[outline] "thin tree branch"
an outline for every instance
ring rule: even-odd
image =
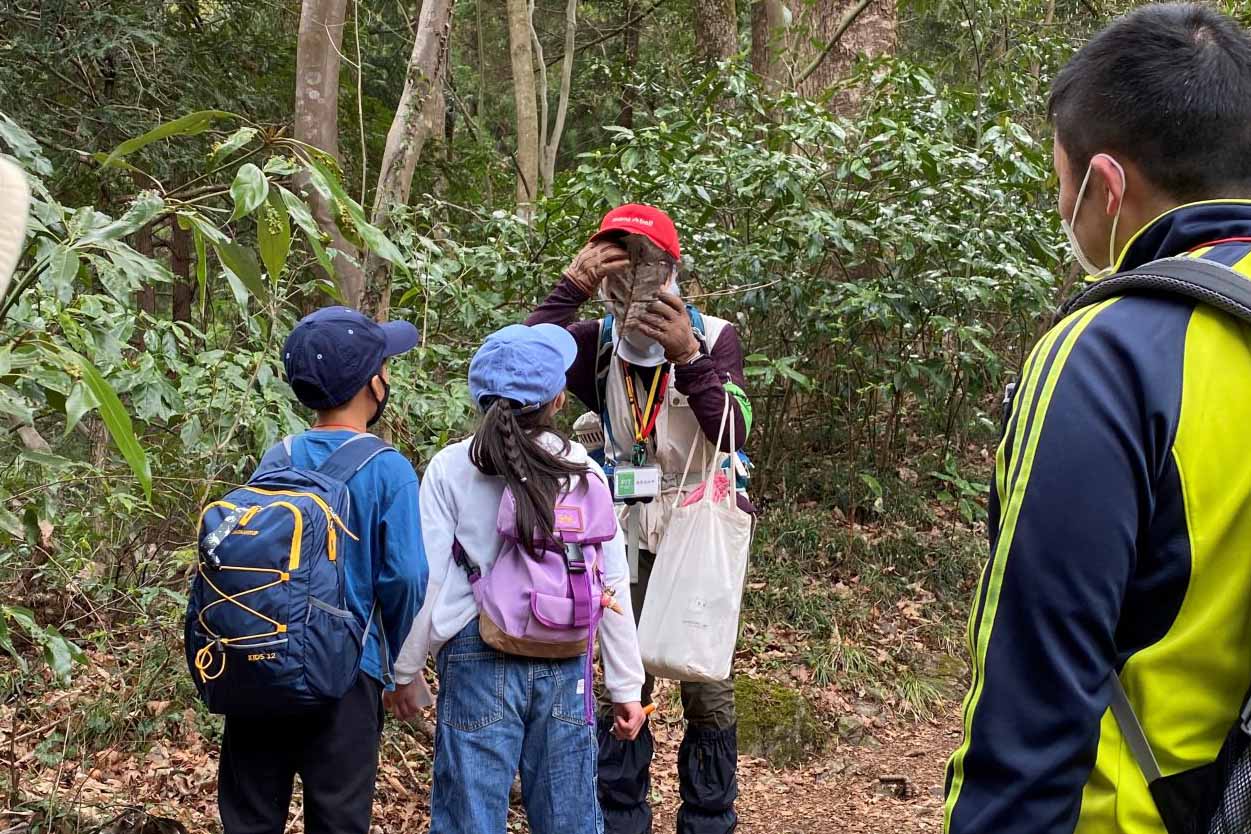
[[[539,74],[538,97],[540,106],[539,137],[539,161],[540,181],[545,192],[550,192],[550,183],[547,179],[545,163],[547,151],[549,120],[548,83],[547,69],[544,59],[543,48],[534,23],[535,9],[535,0],[529,0],[528,11],[529,27],[535,59]]]
[[[872,0],[860,0],[857,4],[847,11],[839,23],[830,40],[821,51],[803,71],[794,82],[795,87],[802,85],[821,65],[858,17],[871,4]]]
[[[574,45],[576,34],[576,22],[577,0],[567,0],[566,17],[565,55],[563,62],[556,120],[546,147],[543,160],[545,189],[547,196],[551,196],[557,157],[565,123],[571,91],[573,66],[575,54]]]
[[[657,0],[652,5],[634,17],[619,26],[592,40],[576,47],[575,52],[580,52],[616,37],[648,17],[665,4],[666,0]],[[553,65],[563,60],[566,54],[562,52],[547,62],[547,66]]]
[[[360,39],[359,10],[360,0],[353,0],[354,35],[356,50],[357,98],[358,120],[360,136],[361,160],[361,196],[359,201],[362,206],[366,205],[366,199],[368,183],[368,166],[365,123],[363,111],[363,58]]]

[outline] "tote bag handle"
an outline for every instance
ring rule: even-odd
[[[716,445],[710,470],[702,482],[705,491],[702,500],[711,500],[711,496],[716,474],[721,462],[722,455],[727,453],[721,452],[722,440],[726,438],[727,426],[732,450],[728,455],[732,461],[735,451],[735,427],[730,415],[730,395],[726,392],[724,405]],[[689,476],[696,449],[700,446],[700,438],[692,442],[673,507],[676,509],[682,501],[685,485]],[[732,488],[727,491],[727,503],[732,509],[736,504],[736,490]],[[733,466],[730,473],[733,474]]]

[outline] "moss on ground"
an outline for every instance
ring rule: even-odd
[[[829,734],[815,709],[801,693],[783,684],[760,678],[738,677],[735,681],[736,704],[738,717],[738,740],[740,752],[767,760],[775,767],[785,767],[807,760],[823,750],[828,742]]]

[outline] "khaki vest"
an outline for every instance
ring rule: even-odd
[[[714,444],[707,440],[686,396],[678,392],[671,381],[652,436],[648,441],[648,463],[658,465],[664,476],[661,497],[640,507],[641,548],[655,553],[668,521],[692,444],[696,446],[687,483],[696,484],[706,475],[716,450]],[[611,443],[618,465],[627,465],[631,462],[634,439],[632,414],[624,382],[622,362],[614,356],[611,361],[606,382],[606,403],[611,423],[611,439],[605,438],[606,450]],[[705,343],[710,351],[730,322],[704,314]],[[623,529],[628,529],[626,516],[631,507],[621,506],[619,512]],[[647,392],[639,392],[644,398]]]

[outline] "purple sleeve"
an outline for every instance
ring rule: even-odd
[[[731,383],[745,391],[742,348],[736,329],[731,325],[724,329],[708,355],[690,364],[677,368],[675,386],[680,393],[686,395],[705,435],[713,443],[717,443],[726,400],[729,395],[731,416],[734,421],[735,445],[740,449],[744,447],[749,429],[738,399],[728,394],[725,385]],[[723,451],[730,451],[728,433],[722,444]]]
[[[574,338],[578,349],[577,357],[567,373],[567,387],[582,403],[588,409],[599,413],[595,365],[599,339],[599,321],[595,319],[587,320],[578,320],[579,309],[590,298],[567,278],[563,278],[524,323],[529,326],[545,323],[556,324],[565,327]]]

